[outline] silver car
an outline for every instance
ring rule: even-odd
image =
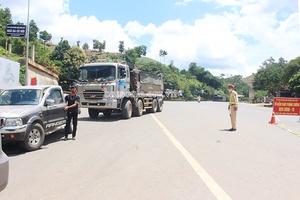
[[[2,150],[2,145],[1,136],[0,138],[0,191],[1,191],[7,186],[9,173],[9,161],[7,156]],[[1,120],[0,122],[1,124]]]

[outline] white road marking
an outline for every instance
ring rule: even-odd
[[[181,153],[191,166],[194,170],[200,177],[209,189],[214,195],[218,200],[231,200],[231,199],[226,193],[214,180],[206,171],[196,160],[183,146],[171,133],[155,116],[156,115],[151,114],[152,117],[161,128],[170,140]]]

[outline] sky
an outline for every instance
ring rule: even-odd
[[[64,0],[0,0],[1,8],[9,8],[11,11],[13,23],[21,22],[27,25],[28,7],[29,2],[29,19],[34,20],[41,31],[45,30],[52,35],[52,43],[57,44],[63,38],[69,41],[69,45],[76,45],[78,40],[81,44],[88,43],[91,49],[93,38],[101,42],[106,41],[106,52],[118,52],[119,41],[124,41],[125,49],[143,45],[147,47],[147,57],[151,58],[166,64],[173,62],[178,69],[187,69],[192,62],[209,71],[216,76],[223,74],[228,77],[234,75],[240,75],[246,77],[256,72],[264,61],[271,57],[277,61],[281,57],[288,61],[300,57],[300,34],[298,8],[298,0],[189,0]],[[159,55],[159,50],[165,50],[167,54],[163,59]]]

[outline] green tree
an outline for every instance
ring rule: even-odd
[[[7,24],[11,24],[13,23],[12,18],[11,12],[9,8],[3,8],[5,9],[0,8],[0,18],[1,28],[5,27],[3,28],[5,28]]]
[[[143,45],[142,46],[138,46],[133,48],[134,49],[129,49],[125,51],[125,61],[130,63],[135,64],[136,60],[142,56],[142,55],[146,55],[147,52],[146,51],[147,47]]]
[[[106,41],[105,40],[101,43],[100,41],[99,46],[99,50],[100,52],[104,52],[104,51],[106,48]]]
[[[293,91],[297,91],[297,74],[299,73],[300,69],[300,57],[298,57],[294,59],[289,61],[287,65],[285,66],[284,71],[284,83],[287,85],[289,85],[291,90]],[[300,84],[299,82],[298,86]],[[292,79],[294,80],[291,80]]]
[[[71,48],[68,41],[63,39],[63,37],[61,40],[55,48],[50,57],[51,60],[63,61],[64,59],[64,54]]]
[[[264,98],[264,97],[268,95],[268,91],[264,90],[258,90],[254,92],[254,98],[257,102],[259,99],[260,103]]]
[[[52,37],[52,34],[47,32],[45,29],[43,32],[42,30],[39,34],[40,40],[41,38],[44,42],[48,42],[51,41]]]
[[[89,47],[88,43],[84,43],[82,47],[83,50],[88,50],[89,48]]]
[[[97,55],[93,55],[92,57],[91,55],[89,62],[91,62],[92,63],[97,61],[98,59]]]
[[[60,77],[60,80],[73,79],[77,79],[78,75],[78,69],[86,60],[87,59],[85,54],[83,50],[80,48],[76,46],[72,46],[64,55],[63,65],[62,72],[63,72]]]
[[[29,24],[29,41],[32,42],[30,41],[35,41],[38,37],[38,35],[37,35],[39,31],[39,29],[37,25],[34,20],[31,20]]]
[[[25,85],[26,75],[26,66],[24,65],[22,66],[20,66],[20,70],[19,83],[24,86]]]
[[[253,86],[255,90],[267,90],[267,91],[272,93],[276,93],[279,89],[284,87],[284,85],[283,70],[286,65],[286,61],[284,59],[280,58],[277,63],[272,57],[270,57],[262,63],[262,64],[255,75],[254,74],[254,79]]]
[[[100,42],[98,40],[94,39],[93,42],[93,49],[95,50],[99,50],[100,44]]]
[[[148,62],[150,63],[140,64],[138,65],[138,69],[143,71],[150,72],[157,74],[159,73],[163,73],[163,68],[162,70],[163,66],[160,63],[156,62]]]
[[[232,84],[235,86],[235,90],[239,93],[237,94],[247,96],[249,95],[250,86],[249,86],[243,81],[243,77],[240,75],[236,75],[224,79],[223,77],[224,82],[223,89],[224,93],[227,93],[227,86],[228,84]]]
[[[137,52],[139,56],[139,57],[144,56],[146,56],[147,52],[147,47],[144,45],[140,45],[142,46],[138,46],[134,48],[136,50],[134,51],[138,51]]]
[[[125,51],[124,42],[125,41],[119,41],[119,47],[118,45],[119,51],[121,54]]]
[[[193,62],[189,66],[189,71],[191,75],[196,76],[197,80],[204,83],[213,88],[217,89],[222,87],[222,83],[220,79],[219,78],[214,76],[208,71],[201,67],[197,66],[197,64]]]
[[[39,41],[30,42],[31,48],[33,44],[35,47],[35,62],[43,66],[48,67],[52,66],[53,64],[54,63],[50,60],[51,54],[52,53],[50,49],[49,48],[45,48],[44,44],[43,46]]]
[[[136,60],[139,56],[137,52],[136,53],[135,49],[129,49],[125,51],[125,61],[131,63],[135,64]]]
[[[12,41],[12,52],[19,55],[25,56],[25,45],[24,41],[20,38],[14,38],[10,41]]]
[[[106,46],[106,41],[104,40],[101,44],[101,42],[95,39],[93,41],[93,49],[95,50],[99,50],[99,52],[103,52],[105,50]]]
[[[13,22],[11,18],[11,12],[9,8],[2,9],[0,6],[0,47],[1,45],[4,49],[6,46],[6,25],[9,24],[13,24]]]
[[[296,72],[298,73],[295,73],[289,81],[290,86],[292,91],[299,96],[300,94],[300,71]]]
[[[167,51],[161,49],[159,52],[160,59],[162,56],[164,59],[164,65],[165,63],[165,56],[168,54]]]

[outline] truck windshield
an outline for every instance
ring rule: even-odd
[[[0,106],[7,105],[36,105],[39,103],[42,91],[38,89],[18,89],[14,90],[6,90],[2,93],[0,95]]]
[[[94,81],[104,82],[111,81],[115,80],[116,76],[116,71],[115,66],[106,65],[102,66],[104,65],[100,66],[85,66],[80,68],[79,71],[79,81],[93,82]]]

